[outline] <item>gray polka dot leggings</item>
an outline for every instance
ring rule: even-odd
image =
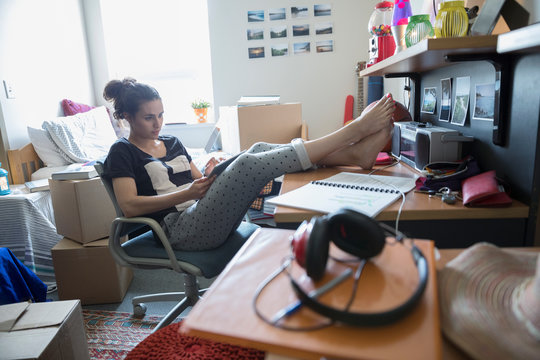
[[[224,243],[231,232],[238,227],[249,207],[264,186],[271,180],[286,173],[298,172],[313,167],[301,140],[296,139],[290,144],[277,144],[257,143],[228,166],[215,180],[204,197],[181,213],[171,213],[164,218],[164,227],[169,236],[169,240],[175,249],[191,251],[204,250],[217,247]]]

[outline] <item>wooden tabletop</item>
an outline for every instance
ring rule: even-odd
[[[510,207],[500,208],[473,208],[465,207],[459,199],[454,205],[443,203],[438,196],[430,197],[426,194],[412,191],[407,194],[400,218],[402,220],[437,220],[460,219],[487,219],[510,218],[528,218],[529,206],[515,200]],[[285,175],[281,190],[282,194],[302,186],[313,180],[320,180],[331,176],[343,171],[363,173],[369,172],[358,167],[329,167],[308,171],[289,174]],[[274,216],[275,223],[299,222],[321,214],[312,211],[282,206],[277,206]],[[376,172],[375,175],[389,175],[409,177],[417,177],[422,175],[407,165],[400,163],[394,166]],[[375,218],[381,221],[391,221],[396,219],[401,202],[397,200]]]

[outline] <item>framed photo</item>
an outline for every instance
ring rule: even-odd
[[[248,48],[248,56],[250,59],[259,58],[263,58],[265,57],[265,53],[264,46],[260,46],[262,47],[256,47]]]
[[[441,79],[441,101],[439,121],[443,121],[448,122],[450,121],[452,106],[452,92],[451,85],[452,81],[451,77],[446,79]]]
[[[282,20],[286,19],[286,9],[284,8],[276,8],[274,9],[269,9],[269,20],[272,21],[278,20]]]
[[[272,27],[270,30],[270,37],[271,39],[276,38],[286,38],[287,36],[287,26],[285,25],[280,26]]]
[[[333,52],[334,47],[333,42],[333,40],[325,40],[321,41],[317,41],[316,44],[316,52],[319,53],[329,52]]]
[[[321,23],[315,24],[315,34],[318,35],[332,34],[333,32],[333,24],[330,22],[323,22],[325,23]]]
[[[248,29],[247,32],[247,40],[263,40],[264,38],[264,30],[262,29]]]
[[[331,14],[331,5],[329,4],[321,4],[319,5],[314,5],[314,16],[330,16]]]
[[[436,106],[437,100],[436,88],[434,87],[430,87],[428,88],[424,88],[424,94],[421,112],[433,114],[435,113]]]
[[[288,44],[286,43],[282,43],[284,44],[275,44],[271,46],[271,53],[273,57],[278,56],[284,56],[288,55]]]
[[[495,97],[495,83],[488,83],[486,84],[476,84],[475,91],[475,101],[473,117],[474,120],[480,120],[493,121],[494,117]]]
[[[264,20],[264,10],[257,10],[253,11],[249,11],[247,12],[247,16],[248,22],[263,22]]]
[[[293,51],[295,55],[303,54],[307,54],[310,53],[310,42],[300,42],[298,43],[294,43],[293,46]]]
[[[451,123],[456,125],[463,126],[465,125],[469,104],[470,88],[470,77],[458,77],[456,80],[456,95],[455,97]]]
[[[293,36],[306,36],[310,34],[310,31],[309,24],[304,24],[300,25],[293,25],[292,28]]]

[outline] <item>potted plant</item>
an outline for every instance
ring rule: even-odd
[[[196,116],[199,123],[205,123],[207,119],[207,114],[209,106],[210,108],[210,103],[206,101],[202,100],[197,100],[191,103],[191,105],[194,110]]]

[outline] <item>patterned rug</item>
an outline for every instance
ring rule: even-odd
[[[92,310],[83,310],[83,315],[90,355],[91,360],[119,360],[123,359],[130,360],[178,359],[203,360],[261,360],[265,359],[265,353],[258,350],[216,342],[195,337],[186,336],[179,333],[180,319],[152,334],[152,329],[158,324],[162,317],[158,316],[146,316],[142,319],[133,318],[130,313]]]
[[[127,354],[137,345],[149,335],[154,327],[158,324],[162,317],[160,316],[146,316],[142,319],[133,318],[131,313],[125,312],[102,311],[96,310],[83,310],[83,316],[91,360],[115,360],[124,359]]]

